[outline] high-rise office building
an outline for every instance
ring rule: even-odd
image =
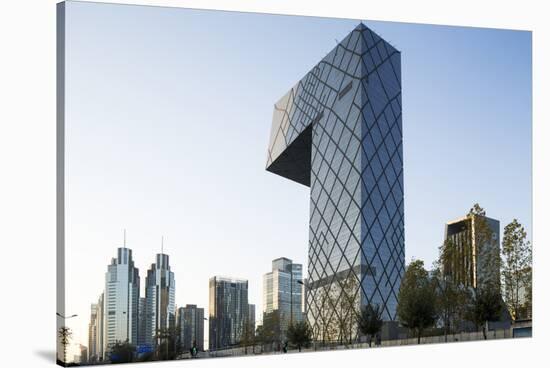
[[[309,244],[308,257],[308,281],[306,285],[306,303],[307,319],[313,331],[314,339],[336,339],[349,335],[349,331],[340,330],[335,336],[326,336],[327,324],[334,320],[349,321],[353,335],[357,333],[354,311],[370,303],[381,306],[383,319],[390,322],[396,319],[397,297],[405,267],[403,159],[401,101],[401,57],[399,51],[363,24],[359,25],[349,34],[275,104],[266,169],[310,188]],[[349,307],[342,307],[342,300],[350,300]],[[323,303],[327,298],[333,299],[336,303]]]
[[[209,349],[214,350],[238,344],[242,339],[246,321],[248,317],[248,281],[246,280],[216,276],[209,279]]]
[[[188,303],[185,307],[179,307],[177,314],[177,325],[179,329],[179,339],[183,349],[188,350],[194,346],[195,346],[199,352],[204,350],[204,309]]]
[[[500,269],[499,265],[500,253],[500,225],[499,221],[485,216],[472,215],[467,216],[448,222],[445,226],[445,238],[449,245],[453,247],[452,256],[447,259],[442,266],[444,274],[449,275],[456,281],[466,286],[475,288],[479,285],[491,278],[495,285],[500,285]],[[476,228],[479,235],[476,236]]]
[[[282,337],[284,334],[291,323],[302,321],[303,316],[302,309],[302,293],[303,289],[302,268],[302,264],[293,263],[289,258],[279,258],[272,261],[272,271],[263,275],[263,314],[277,312],[279,318]]]
[[[146,345],[155,346],[160,343],[159,332],[166,332],[172,328],[175,328],[176,317],[175,294],[175,279],[174,274],[170,268],[168,255],[162,253],[156,255],[156,261],[147,272],[145,288],[146,308],[144,341]]]
[[[134,265],[131,249],[123,247],[117,249],[117,257],[112,259],[105,276],[104,311],[104,328],[103,355],[105,359],[109,352],[111,346],[118,342],[123,342],[127,341],[131,344],[137,344],[138,322],[138,311],[140,284],[139,271]]]

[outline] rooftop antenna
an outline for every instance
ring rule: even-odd
[[[163,252],[163,236],[161,236],[161,254],[165,254]]]
[[[124,238],[123,243],[123,247],[126,248],[126,229],[123,230],[124,235],[123,240]]]

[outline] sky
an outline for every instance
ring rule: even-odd
[[[123,242],[123,228],[140,272],[142,295],[146,272],[160,249],[162,236],[176,282],[176,305],[196,304],[208,313],[208,279],[216,274],[249,279],[249,302],[256,304],[257,320],[261,314],[262,275],[271,270],[271,260],[283,256],[307,266],[309,188],[265,171],[273,105],[282,96],[361,21],[351,20],[90,3],[68,2],[66,18],[66,286],[67,314],[79,316],[67,321],[74,332],[74,341],[86,345],[90,306],[102,293],[107,265]],[[436,258],[446,222],[464,215],[478,201],[492,218],[500,220],[501,229],[515,217],[525,226],[530,238],[531,230],[531,32],[397,23],[363,20],[365,24],[401,51],[405,198],[405,260],[422,259],[428,267]]]

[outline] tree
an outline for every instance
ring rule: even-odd
[[[128,363],[133,361],[135,351],[135,347],[127,340],[124,342],[117,341],[112,347],[110,353],[110,359],[111,363],[115,364],[120,363]]]
[[[158,360],[173,360],[177,358],[183,351],[183,345],[178,343],[177,333],[177,329],[173,327],[163,328],[157,330],[156,338],[159,343],[156,348],[156,352]]]
[[[483,333],[484,339],[487,339],[487,323],[490,321],[495,321],[499,319],[502,307],[500,293],[492,287],[483,285],[472,290],[469,297],[468,309],[465,317],[474,324],[478,331],[481,326]]]
[[[63,326],[59,328],[58,333],[59,341],[63,347],[63,365],[67,364],[67,347],[70,343],[70,341],[72,337],[72,332],[70,328],[68,327]]]
[[[357,318],[358,320],[358,328],[360,332],[370,337],[368,341],[370,348],[372,339],[375,335],[381,331],[383,323],[382,316],[382,308],[378,305],[373,306],[373,305],[369,303],[361,311]]]
[[[290,325],[287,332],[287,338],[291,344],[298,348],[300,353],[302,347],[307,347],[310,345],[312,338],[312,334],[308,324],[304,321],[300,321]]]
[[[511,315],[514,320],[530,316],[531,302],[530,297],[532,285],[531,268],[532,270],[532,252],[530,242],[526,240],[527,234],[523,226],[515,219],[504,228],[504,234],[502,244],[502,277],[504,288],[504,296],[505,302]],[[522,292],[524,295],[524,301],[519,297]]]
[[[493,243],[496,241],[491,237],[492,232],[486,219],[486,212],[480,205],[476,203],[469,212],[467,216],[473,221],[474,239],[477,257],[477,276],[476,283],[470,292],[468,298],[466,318],[475,324],[477,330],[482,327],[484,339],[487,339],[487,325],[489,321],[499,320],[502,309],[502,297],[500,291],[500,257],[498,244]]]
[[[272,349],[275,343],[281,343],[281,320],[279,312],[276,310],[269,313],[265,313],[263,317],[263,322],[261,326],[258,326],[258,338],[263,346],[270,346]]]
[[[252,345],[253,346],[254,346],[255,340],[255,334],[250,321],[246,320],[244,323],[244,325],[242,337],[240,343],[245,349],[245,354],[248,354],[248,346]]]
[[[468,291],[451,273],[444,270],[451,265],[453,261],[457,259],[457,247],[447,239],[439,249],[439,256],[437,260],[434,264],[434,270],[432,274],[432,278],[436,287],[436,291],[437,309],[439,318],[443,324],[444,328],[445,342],[448,340],[448,335],[453,327],[457,327],[465,313],[465,308],[468,298]]]
[[[416,333],[418,338],[418,342],[420,345],[420,339],[423,331],[433,325],[437,318],[437,311],[435,285],[430,279],[427,272],[424,268],[424,263],[420,260],[414,260],[408,265],[401,283],[398,299],[397,312],[398,319],[403,325]]]

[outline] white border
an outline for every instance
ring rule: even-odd
[[[0,182],[0,240],[2,267],[2,296],[0,305],[1,327],[2,366],[44,366],[53,366],[55,343],[55,42],[55,0],[14,0],[0,2],[0,102],[0,167],[2,174]],[[534,307],[535,323],[533,339],[390,348],[354,351],[288,355],[280,357],[233,358],[127,366],[132,367],[171,367],[178,366],[201,367],[248,367],[353,366],[443,366],[447,367],[482,366],[508,367],[546,366],[549,332],[548,315],[550,311],[546,280],[550,280],[547,222],[549,177],[547,173],[548,142],[550,66],[548,12],[543,1],[471,1],[411,0],[393,1],[342,0],[324,3],[312,0],[253,1],[249,0],[119,1],[115,3],[170,6],[286,14],[356,18],[424,23],[533,30],[533,107],[534,215],[533,219],[535,303]]]

